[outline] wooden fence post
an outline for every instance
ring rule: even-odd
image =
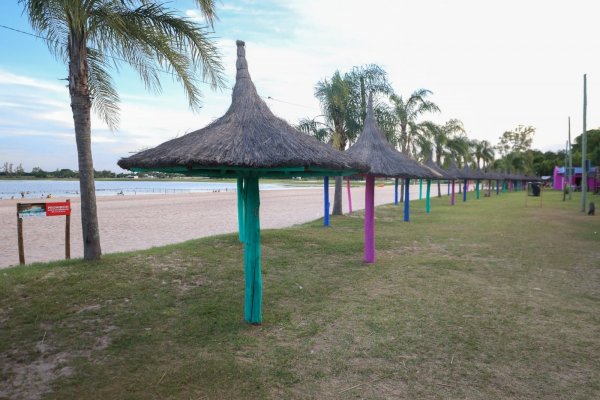
[[[70,259],[70,212],[66,215],[65,230],[65,259]],[[68,204],[68,208],[70,209],[70,199],[65,200]]]

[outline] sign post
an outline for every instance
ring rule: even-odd
[[[65,233],[65,258],[70,260],[70,217],[71,211],[70,200],[68,199],[64,202],[30,203],[17,203],[17,217],[18,239],[19,262],[21,265],[25,264],[23,232],[23,217],[29,217],[62,216],[62,215],[66,216]]]

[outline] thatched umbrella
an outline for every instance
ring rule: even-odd
[[[478,167],[473,171],[476,181],[476,199],[479,200],[480,198],[480,181],[486,179],[486,176],[484,172]],[[481,183],[481,186],[483,186],[483,183]]]
[[[449,179],[449,177],[445,170],[438,166],[433,160],[431,156],[427,160],[425,164],[428,168],[434,171],[440,175],[440,179]],[[430,195],[431,179],[427,179],[426,198],[426,213],[430,214]],[[438,187],[438,195],[439,193],[439,186]],[[439,185],[439,181],[438,184]]]
[[[423,177],[428,178],[438,177],[438,175],[421,164],[406,155],[399,152],[391,146],[378,126],[373,113],[372,95],[369,95],[367,113],[364,123],[363,131],[357,140],[345,153],[370,167],[365,175],[366,179],[365,194],[365,242],[364,261],[368,263],[375,263],[374,230],[374,182],[376,177],[401,177],[406,179]],[[409,198],[407,193],[405,208],[405,220],[407,220],[407,206]]]
[[[203,128],[121,160],[117,163],[123,168],[135,171],[154,171],[182,173],[190,176],[233,177],[238,178],[238,215],[240,238],[244,243],[245,297],[245,320],[257,325],[262,319],[262,279],[260,270],[259,177],[321,176],[354,174],[368,169],[350,157],[293,128],[289,124],[273,115],[266,104],[258,95],[249,74],[245,53],[244,41],[237,41],[236,83],[233,89],[231,105],[225,115]]]
[[[456,165],[455,161],[451,160],[450,166],[446,169],[446,174],[451,180],[451,205],[455,205],[455,180],[462,178],[462,174],[461,172]]]
[[[463,180],[463,202],[467,202],[467,196],[468,186],[469,180],[477,179],[477,175],[475,171],[470,168],[466,162],[461,172],[461,177]]]

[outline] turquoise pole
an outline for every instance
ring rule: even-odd
[[[245,199],[244,203],[245,213],[245,243],[244,260],[245,282],[245,320],[252,324],[260,324],[262,321],[262,287],[260,241],[260,220],[259,215],[260,203],[258,178],[254,177],[250,178],[246,178]]]

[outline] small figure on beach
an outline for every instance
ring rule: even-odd
[[[52,198],[52,194],[49,194],[45,197],[49,199]]]
[[[121,195],[124,196],[124,193],[122,189],[121,191],[117,193],[117,195]]]
[[[20,194],[21,194],[21,198],[25,198],[25,192],[22,191]]]

